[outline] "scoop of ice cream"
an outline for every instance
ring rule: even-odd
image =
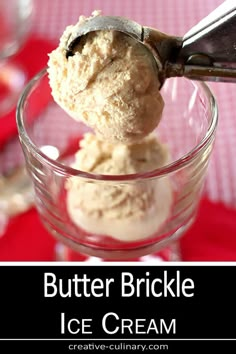
[[[68,180],[67,187],[67,210],[73,222],[87,231],[97,234],[108,235],[114,238],[125,241],[137,240],[148,237],[154,234],[169,217],[172,203],[172,189],[169,179],[163,177],[159,179],[147,180],[140,180],[129,182],[116,182],[92,181],[86,182],[77,177],[73,177]],[[142,142],[129,145],[119,143],[114,145],[104,141],[100,141],[95,135],[88,133],[81,142],[81,148],[76,155],[76,160],[73,167],[77,169],[98,174],[115,175],[119,175],[130,174],[149,171],[156,169],[167,163],[169,154],[166,146],[161,144],[155,136],[151,134],[142,140]]]
[[[122,33],[114,31],[94,31],[83,37],[75,49],[75,54],[66,58],[66,48],[68,41],[75,37],[77,28],[87,19],[82,16],[76,26],[68,26],[61,37],[59,46],[49,55],[48,68],[49,80],[54,100],[72,117],[77,120],[82,121],[88,126],[102,139],[107,139],[114,143],[118,142],[131,143],[139,140],[153,131],[160,121],[164,104],[162,97],[159,91],[160,85],[158,78],[156,65],[152,56],[147,48],[130,37]]]

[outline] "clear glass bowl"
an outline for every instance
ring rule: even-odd
[[[34,0],[12,0],[4,1],[0,0],[0,5],[0,118],[6,115],[11,110],[14,108],[25,84],[28,78],[27,77],[26,70],[24,70],[24,63],[20,62],[18,60],[11,60],[14,56],[21,48],[30,34],[33,20],[34,10]]]
[[[20,140],[29,173],[33,182],[37,209],[44,225],[56,239],[71,249],[92,256],[117,260],[128,259],[157,252],[170,244],[184,233],[195,218],[202,191],[216,131],[218,112],[215,98],[205,83],[179,78],[168,79],[162,89],[165,105],[162,121],[155,132],[161,140],[169,146],[171,158],[167,166],[148,172],[129,175],[99,175],[73,169],[71,165],[80,140],[89,129],[82,123],[74,121],[55,103],[51,95],[46,69],[44,69],[26,87],[19,101],[17,109],[17,122]],[[132,202],[134,206],[145,199],[144,194],[153,200],[152,206],[140,215],[130,218],[112,216],[104,219],[103,214],[114,208],[114,199],[106,198],[106,194],[119,196],[123,193],[134,196]],[[77,213],[73,212],[68,201],[70,197],[68,186],[72,179],[82,191],[77,198]],[[84,216],[81,205],[87,201],[98,205],[100,212]]]

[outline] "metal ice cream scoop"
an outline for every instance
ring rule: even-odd
[[[82,37],[92,31],[105,30],[113,30],[125,33],[146,46],[152,53],[157,65],[159,78],[162,87],[165,80],[170,77],[183,76],[191,79],[209,81],[232,82],[236,82],[236,0],[227,0],[201,21],[182,37],[172,36],[161,32],[153,28],[143,26],[126,18],[113,16],[96,16],[84,22],[78,29],[73,38],[69,38],[67,45],[66,52],[67,58],[73,55],[76,47]]]

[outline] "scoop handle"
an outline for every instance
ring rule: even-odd
[[[236,82],[236,0],[227,0],[184,35],[182,47],[178,53],[178,57],[176,61],[184,65],[184,70],[183,75],[190,78],[211,81],[219,81]]]

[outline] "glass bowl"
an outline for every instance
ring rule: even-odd
[[[31,80],[22,94],[17,107],[17,123],[21,145],[24,153],[27,169],[34,186],[36,207],[44,225],[59,242],[73,250],[87,255],[114,260],[130,259],[159,251],[170,245],[184,233],[195,219],[204,184],[209,160],[213,146],[218,118],[218,111],[216,101],[206,83],[180,78],[167,79],[162,89],[165,106],[162,120],[155,132],[163,143],[168,145],[170,152],[170,159],[167,165],[155,170],[142,173],[125,175],[100,175],[77,170],[71,167],[75,154],[79,147],[79,141],[90,129],[81,122],[76,122],[54,102],[48,82],[46,67]],[[124,205],[130,202],[132,215],[117,215],[119,197]],[[95,209],[93,213],[86,213],[82,207],[92,203]],[[150,207],[138,209],[137,205],[147,204],[150,199]],[[78,195],[76,189],[80,190]]]

